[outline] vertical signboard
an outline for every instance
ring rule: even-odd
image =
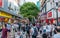
[[[0,6],[1,8],[4,7],[4,0],[0,0]]]
[[[0,7],[4,6],[3,5],[3,0],[0,0]]]

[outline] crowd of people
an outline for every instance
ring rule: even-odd
[[[9,24],[11,23],[3,23],[2,28],[1,30],[0,28],[0,30],[2,33],[1,38],[11,38],[11,37],[8,36],[10,35],[11,33],[13,37],[12,38],[25,38],[23,35],[25,34],[26,38],[33,38],[37,38],[37,37],[39,34],[40,33],[42,37],[43,38],[60,38],[59,34],[60,36],[60,26],[59,26],[55,24],[50,23],[52,22],[42,24],[38,22],[32,23],[23,23],[25,22],[21,23],[19,22],[15,22],[13,23]],[[15,36],[15,33],[17,33],[17,36]],[[38,34],[38,32],[39,32],[39,33]]]

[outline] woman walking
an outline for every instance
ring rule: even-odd
[[[7,38],[7,29],[6,26],[7,28],[6,24],[3,24],[2,29],[2,38]]]

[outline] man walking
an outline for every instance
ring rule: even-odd
[[[56,29],[55,29],[57,34],[54,35],[53,38],[60,38],[60,26],[57,26]]]
[[[34,22],[32,29],[31,27],[31,30],[32,38],[37,38],[38,32],[38,30]]]

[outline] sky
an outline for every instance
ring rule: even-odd
[[[27,2],[34,2],[36,4],[37,1],[40,1],[38,0],[24,0]]]

